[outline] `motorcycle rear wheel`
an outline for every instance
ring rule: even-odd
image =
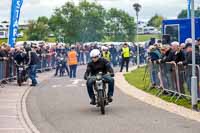
[[[17,82],[20,87],[22,84],[22,79],[18,79]]]

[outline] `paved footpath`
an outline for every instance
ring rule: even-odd
[[[0,133],[29,133],[30,131],[28,127],[27,127],[22,114],[22,98],[27,90],[30,89],[31,89],[28,84],[29,84],[28,82],[26,83],[21,87],[18,86],[16,82],[12,82],[10,83],[5,85],[5,87],[0,87]],[[49,78],[49,74],[52,74],[52,72],[48,72],[48,75],[45,71],[45,73],[39,74],[39,81],[44,81],[44,80]]]
[[[85,85],[85,81],[82,80],[85,67],[79,67],[78,78],[73,80],[66,77],[58,78],[60,77],[54,77],[42,83],[37,87],[31,90],[27,98],[27,110],[31,120],[33,123],[41,133],[123,133],[170,133],[200,133],[200,123],[196,121],[191,120],[181,116],[150,105],[140,101],[135,98],[125,95],[120,89],[116,88],[115,91],[114,102],[106,108],[106,115],[102,116],[98,108],[89,105],[89,101]]]

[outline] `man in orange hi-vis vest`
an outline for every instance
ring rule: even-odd
[[[76,78],[76,73],[78,62],[77,56],[78,56],[76,51],[75,50],[75,46],[73,45],[72,44],[71,49],[68,53],[68,63],[70,70],[70,78]]]

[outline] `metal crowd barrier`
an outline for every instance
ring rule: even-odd
[[[41,54],[43,55],[39,56],[40,60],[40,62],[38,62],[38,70],[37,68],[38,72],[43,72],[48,70],[53,69],[56,67],[56,57],[54,55],[46,54],[47,55]]]
[[[13,59],[9,59],[7,60],[1,60],[0,63],[0,82],[2,83],[4,81],[10,81],[15,79],[16,77],[16,66],[14,65],[14,61]]]
[[[11,58],[7,60],[1,60],[0,63],[0,86],[4,87],[3,86],[2,83],[7,81],[11,81],[15,79],[16,79],[17,72],[15,63],[13,59]],[[52,55],[48,54],[50,55],[45,56],[41,58],[40,57],[40,62],[38,64],[38,72],[41,72],[46,71],[52,69],[54,69],[56,66],[56,57]]]
[[[191,97],[191,83],[192,69],[192,65],[182,66],[184,65],[173,63],[163,63],[159,64],[150,62],[149,61],[148,66],[150,74],[151,83],[162,88],[159,93],[158,95],[160,95],[166,92],[170,94],[172,94],[171,101],[176,95],[177,97],[176,102],[179,98],[184,97]],[[197,83],[198,89],[198,93],[197,91],[198,96],[198,100],[200,100],[200,69],[199,65],[196,65],[196,73],[198,81],[198,85]]]

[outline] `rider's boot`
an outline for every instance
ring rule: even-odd
[[[113,100],[112,96],[108,96],[108,101],[110,104]]]
[[[92,99],[91,97],[91,101],[90,104],[92,105],[96,105],[96,101],[94,96]]]

